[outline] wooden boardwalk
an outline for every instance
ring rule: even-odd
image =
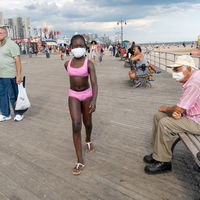
[[[173,161],[173,172],[168,174],[152,176],[144,173],[144,167],[143,156],[152,152],[149,144],[150,140],[153,115],[160,105],[164,104],[169,106],[177,103],[181,94],[181,85],[173,81],[169,73],[163,72],[153,77],[156,81],[152,83],[153,88],[142,87],[134,90],[128,76],[129,68],[124,68],[123,63],[119,58],[110,57],[107,51],[102,63],[96,67],[99,89],[97,109],[93,116],[93,134],[92,139],[95,149],[94,153],[88,154],[84,143],[85,129],[82,130],[83,155],[86,166],[80,176],[74,176],[70,173],[76,162],[76,157],[73,144],[71,122],[68,107],[68,98],[69,78],[63,66],[64,63],[57,54],[53,54],[50,59],[46,59],[44,55],[34,56],[30,59],[26,56],[22,56],[23,75],[26,75],[26,88],[32,106],[27,112],[23,121],[18,123],[12,120],[0,123],[1,130],[0,141],[0,200],[8,199],[13,200],[71,200],[128,200],[132,199],[141,200],[182,200],[193,200],[199,198],[200,182],[199,174],[192,170],[194,162],[192,157],[184,145],[180,141],[175,150],[175,157]]]

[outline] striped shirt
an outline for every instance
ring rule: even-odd
[[[199,70],[194,72],[187,82],[183,85],[182,90],[182,95],[180,100],[177,106],[182,108],[186,110],[182,113],[182,116],[186,117],[191,119],[199,124],[200,124],[200,72]]]

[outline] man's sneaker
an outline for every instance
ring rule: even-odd
[[[136,88],[139,87],[141,87],[143,83],[143,81],[139,82],[136,86]]]
[[[11,115],[7,117],[3,115],[0,115],[0,122],[7,120],[10,120],[11,119]]]
[[[25,117],[22,115],[16,115],[14,119],[14,121],[23,121],[21,120]]]

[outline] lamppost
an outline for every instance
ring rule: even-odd
[[[37,35],[38,37],[38,33],[37,28],[33,28],[34,32],[34,33],[35,39]]]
[[[42,38],[42,28],[39,28],[40,32],[40,38]]]
[[[120,32],[116,32],[115,34],[117,39],[118,44],[119,42],[119,36]]]
[[[27,27],[28,31],[28,35],[27,33],[28,37],[26,38],[30,38],[31,34],[30,32],[31,28],[29,27]]]
[[[123,46],[123,24],[127,25],[126,24],[126,21],[120,20],[122,21],[117,21],[117,25],[121,24],[121,43]]]

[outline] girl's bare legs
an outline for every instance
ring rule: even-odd
[[[82,156],[82,152],[81,137],[81,103],[78,99],[71,97],[69,97],[69,102],[68,100],[69,106],[69,108],[72,121],[73,139],[76,153],[77,157],[77,163],[81,163],[84,164]],[[73,171],[78,171],[81,167],[80,165],[78,170],[74,168]]]
[[[95,66],[95,57],[96,56],[92,55],[92,61]]]
[[[86,133],[86,137],[85,141],[86,143],[91,142],[92,125],[92,113],[89,113],[89,107],[92,97],[90,97],[86,99],[82,102],[82,106],[83,122],[85,127]],[[92,143],[90,143],[90,147],[88,144],[87,146],[87,150],[90,152],[94,150]]]

